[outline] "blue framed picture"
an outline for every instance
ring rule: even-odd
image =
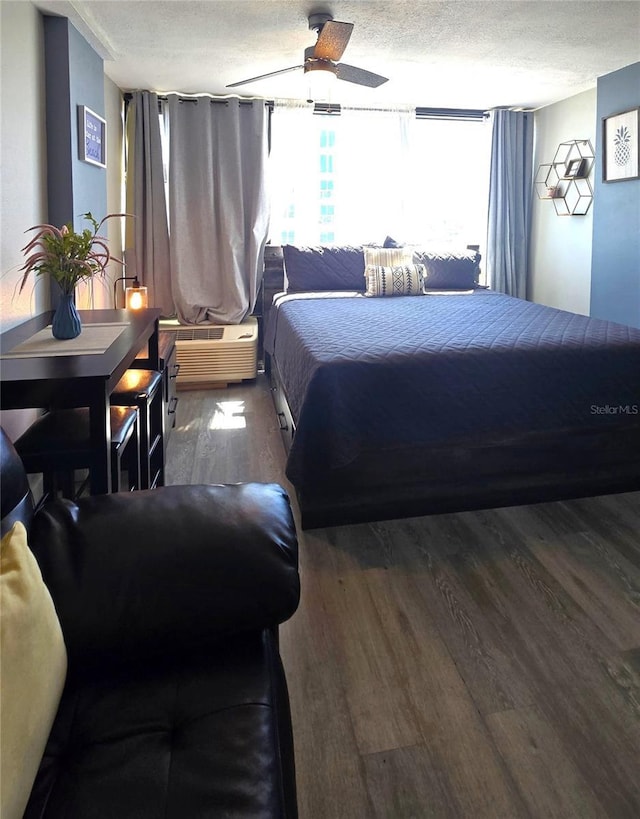
[[[78,105],[78,124],[79,156],[80,160],[106,169],[106,121],[86,106]]]

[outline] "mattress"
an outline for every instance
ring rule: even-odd
[[[407,452],[408,463],[415,464],[416,453],[468,444],[486,446],[512,438],[547,433],[555,435],[628,430],[636,437],[640,426],[640,330],[609,322],[553,309],[489,291],[466,294],[371,299],[357,294],[310,294],[283,297],[271,311],[264,345],[276,366],[297,428],[287,459],[287,476],[297,488],[331,479],[331,472],[374,456],[381,462],[399,463],[399,453]]]

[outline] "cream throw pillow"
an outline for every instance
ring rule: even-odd
[[[43,581],[37,561],[29,549],[24,525],[18,521],[2,539],[0,547],[0,816],[4,819],[20,819],[23,815],[59,704],[66,676],[67,657],[61,629],[51,596]]]
[[[370,266],[391,267],[399,267],[413,264],[413,252],[411,248],[390,248],[364,247],[364,253],[365,269]]]

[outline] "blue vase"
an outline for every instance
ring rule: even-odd
[[[60,339],[73,339],[80,335],[82,327],[81,320],[74,303],[73,299],[73,295],[66,294],[62,294],[61,299],[54,314],[52,322],[52,333],[55,338]]]

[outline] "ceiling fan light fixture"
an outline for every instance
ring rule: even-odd
[[[333,89],[337,81],[337,70],[335,65],[331,61],[318,59],[314,59],[305,61],[304,71],[309,90],[309,100],[315,102],[330,102]]]

